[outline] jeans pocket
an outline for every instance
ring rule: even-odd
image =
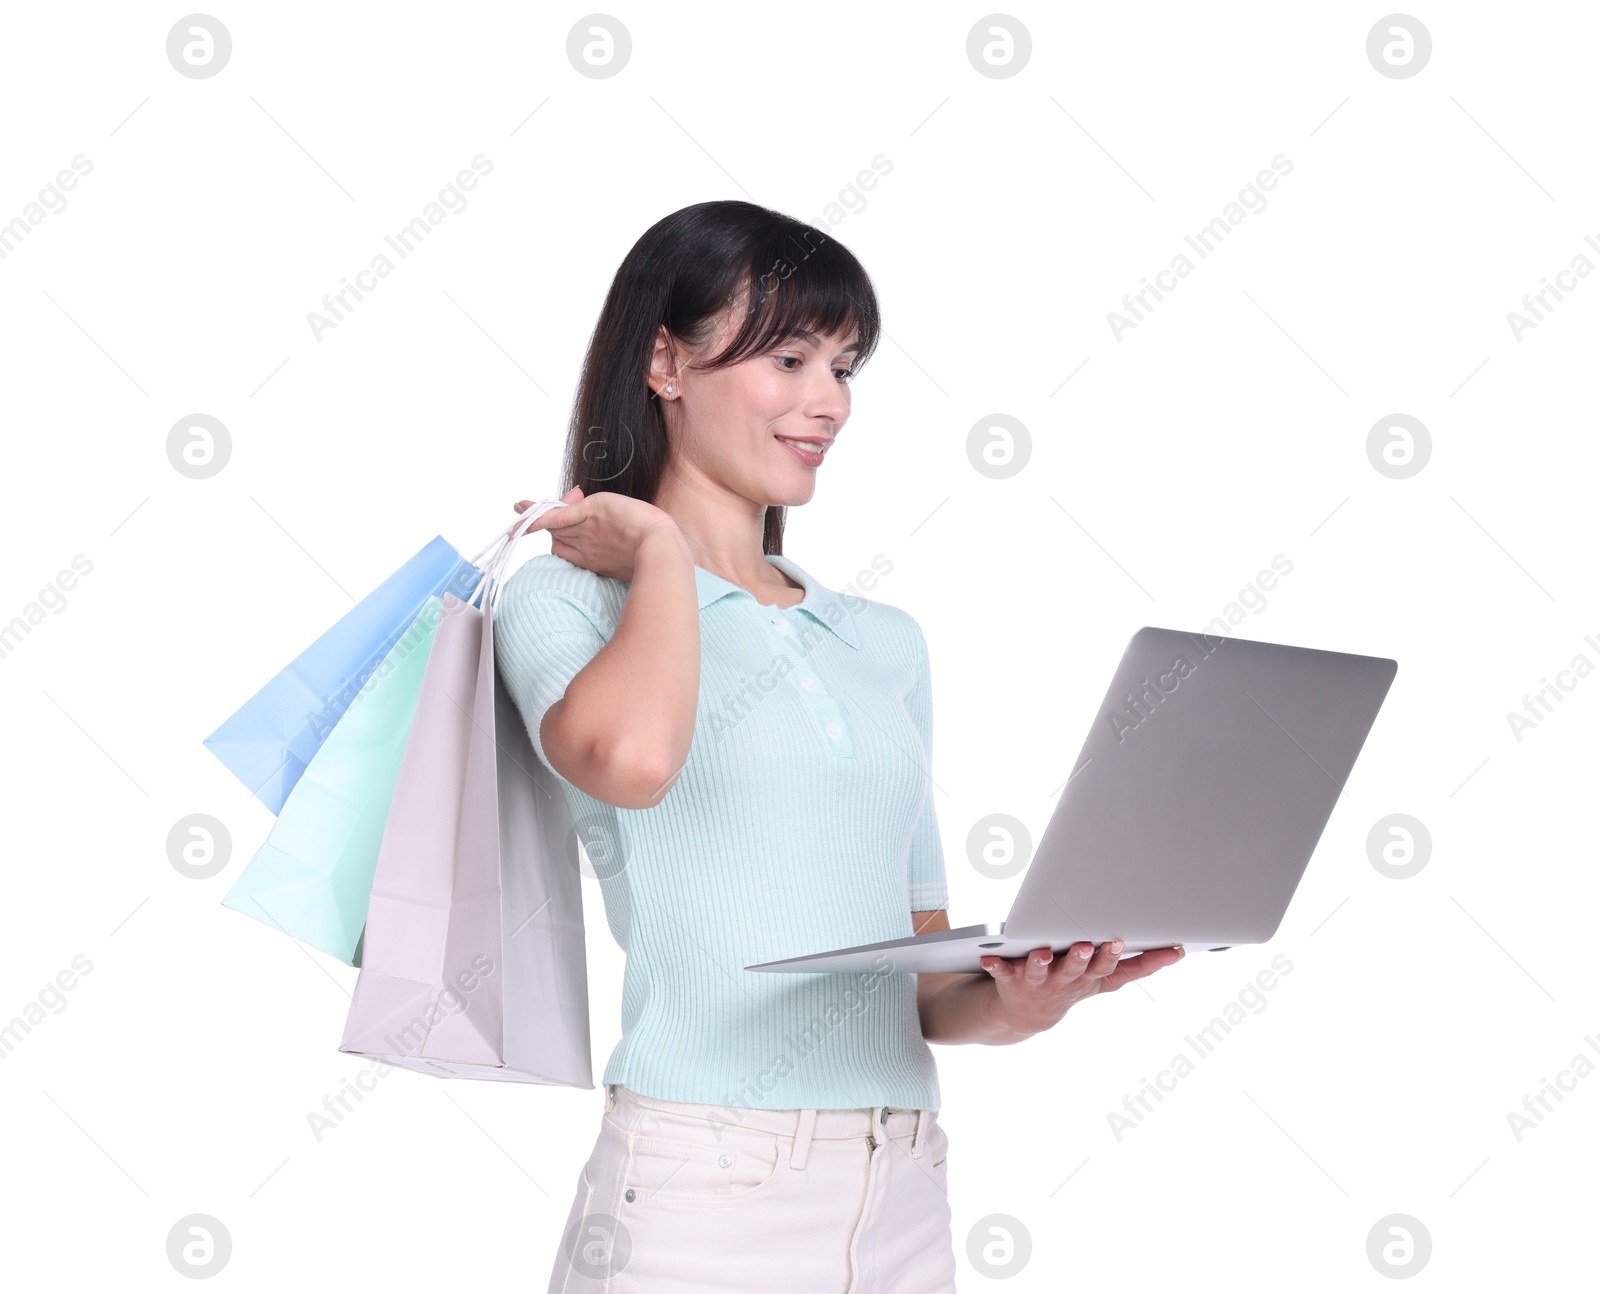
[[[938,1121],[936,1116],[931,1116],[927,1125],[929,1133],[928,1149],[930,1169],[941,1182],[947,1180],[949,1140],[942,1125]]]
[[[625,1200],[651,1206],[725,1206],[745,1202],[764,1194],[776,1180],[781,1158],[777,1134],[746,1130],[700,1141],[640,1131],[634,1135],[624,1175]]]

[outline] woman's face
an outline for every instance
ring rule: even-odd
[[[709,345],[697,353],[678,348],[676,366],[663,340],[658,345],[650,380],[658,395],[670,379],[675,392],[664,399],[673,469],[700,475],[760,506],[802,505],[813,497],[817,475],[850,413],[851,395],[847,382],[857,354],[855,333],[794,337],[728,367],[712,371],[695,369],[691,360],[719,354],[738,330],[737,313],[725,312]]]

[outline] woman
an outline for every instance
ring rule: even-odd
[[[786,507],[804,504],[850,413],[850,383],[879,341],[879,310],[868,275],[850,252],[812,227],[747,202],[715,201],[684,208],[642,235],[617,271],[591,342],[571,424],[563,501],[531,524],[552,534],[552,553],[529,559],[505,585],[497,614],[497,659],[540,757],[559,777],[626,961],[621,1039],[607,1063],[602,1128],[581,1176],[549,1284],[550,1292],[953,1291],[955,1269],[937,1074],[928,1043],[1013,1043],[1054,1025],[1074,1003],[1145,976],[1183,955],[1171,948],[1117,962],[1120,945],[1077,945],[1053,964],[1048,948],[968,974],[781,974],[744,971],[749,963],[948,928],[943,856],[929,786],[931,699],[928,647],[914,618],[888,604],[831,590],[781,552]]]

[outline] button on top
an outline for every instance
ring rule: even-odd
[[[731,1166],[732,1160],[730,1156],[724,1153],[719,1159],[719,1165],[725,1168]]]
[[[764,606],[760,608],[779,637],[769,640],[770,649],[787,665],[788,685],[795,689],[802,709],[821,737],[822,748],[830,758],[848,761],[856,758],[855,743],[838,701],[831,694],[829,681],[818,672],[819,662],[809,660],[804,645],[811,626],[797,615],[797,607]]]

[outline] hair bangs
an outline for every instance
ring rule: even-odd
[[[806,332],[821,336],[845,332],[854,326],[858,348],[851,363],[852,372],[858,370],[876,349],[881,331],[875,293],[862,265],[842,246],[813,227],[798,223],[764,246],[752,247],[732,298],[744,303],[744,319],[725,351],[704,366],[719,369],[787,342]]]

